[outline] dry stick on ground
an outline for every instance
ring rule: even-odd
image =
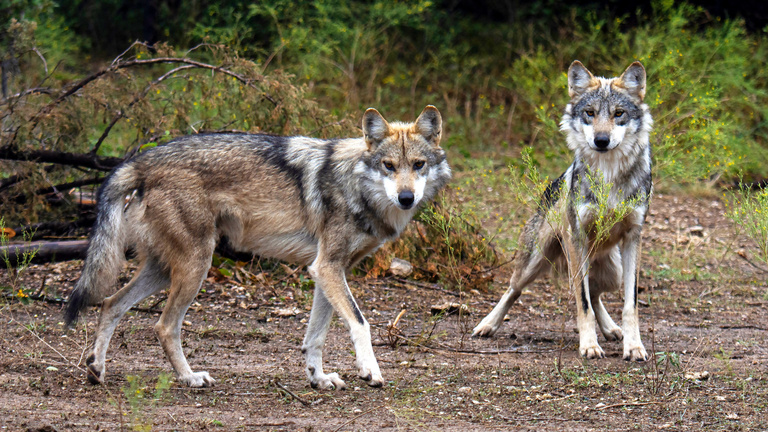
[[[467,354],[496,355],[503,353],[521,354],[538,353],[550,353],[556,350],[524,350],[526,351],[512,349],[491,351],[460,349],[455,348],[436,342],[438,346],[437,347],[429,346],[417,341],[413,338],[398,334],[397,337],[401,338],[412,345],[421,347],[430,350],[456,352],[454,353]]]
[[[67,365],[84,372],[86,371],[77,364],[75,364],[65,356],[59,351],[42,338],[39,335],[29,328],[16,320],[15,318],[11,318],[9,321],[15,323],[19,326],[27,331],[31,334],[51,350],[61,357]]]
[[[380,405],[372,408],[368,410],[363,412],[337,427],[337,428],[333,430],[333,432],[337,432],[343,428],[344,427],[352,423],[358,419],[378,409],[383,408],[387,405]]]
[[[512,418],[501,415],[496,416],[506,421],[515,422],[545,421],[554,421],[565,422],[570,421],[579,422],[588,421],[585,419],[571,418],[543,417],[516,417]]]
[[[276,380],[273,380],[273,383],[292,397],[296,400],[303,404],[304,406],[308,406],[311,404],[310,403],[304,400],[285,387]]]
[[[640,406],[649,405],[662,404],[666,402],[659,401],[653,401],[649,402],[639,402],[621,403],[606,405],[598,408],[594,408],[595,411],[601,411],[607,409],[619,407],[630,406]]]

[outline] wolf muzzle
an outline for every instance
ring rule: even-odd
[[[606,152],[610,144],[610,134],[605,132],[601,132],[596,134],[595,135],[594,142],[597,151],[602,152]]]
[[[398,195],[398,201],[402,208],[406,210],[412,208],[414,201],[414,193],[408,190],[403,190]]]

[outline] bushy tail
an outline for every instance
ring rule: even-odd
[[[100,189],[98,196],[98,212],[96,222],[91,234],[87,257],[82,270],[81,276],[69,297],[68,304],[65,314],[65,322],[67,326],[76,320],[81,310],[90,305],[99,303],[111,293],[124,262],[126,237],[124,219],[125,197],[137,188],[132,166],[124,164],[115,170]]]

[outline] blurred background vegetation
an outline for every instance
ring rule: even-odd
[[[443,200],[443,217],[469,227],[478,242],[462,246],[466,275],[479,272],[474,263],[488,255],[487,242],[500,241],[506,251],[514,249],[514,232],[528,213],[523,199],[510,198],[509,183],[535,168],[543,180],[557,176],[572,160],[557,124],[567,100],[566,67],[577,58],[597,75],[617,76],[634,60],[641,60],[648,72],[647,100],[656,121],[653,136],[656,184],[663,190],[684,190],[730,186],[740,179],[759,185],[765,182],[768,157],[768,73],[765,67],[768,48],[768,7],[762,2],[680,2],[661,0],[638,2],[445,0],[297,1],[63,0],[0,0],[0,58],[2,62],[1,153],[46,150],[106,157],[123,157],[183,134],[222,129],[322,136],[358,135],[362,110],[373,105],[389,119],[412,120],[426,104],[435,104],[443,114],[446,136],[444,143],[457,176]],[[78,202],[51,196],[51,189],[93,177],[96,184],[108,169],[35,163],[20,157],[0,162],[0,197],[7,223],[20,225],[77,217]],[[77,89],[84,79],[115,64],[162,57],[189,59],[228,70],[230,75],[208,68],[173,69],[184,63],[115,67]],[[433,210],[420,218],[430,229],[442,231]],[[451,241],[441,237],[442,246],[452,250]]]

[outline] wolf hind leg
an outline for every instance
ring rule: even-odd
[[[621,247],[621,255],[623,271],[624,303],[622,318],[622,324],[624,336],[624,344],[623,359],[629,361],[645,362],[650,358],[641,340],[639,327],[638,306],[638,293],[636,276],[639,254],[641,227],[636,225],[626,234]]]
[[[557,255],[553,253],[548,254],[538,248],[529,253],[525,253],[518,258],[520,262],[516,264],[516,268],[511,277],[508,289],[494,308],[473,330],[472,337],[491,337],[496,333],[503,323],[504,317],[513,304],[518,299],[524,288],[550,268],[553,259],[556,259]]]
[[[347,386],[337,373],[325,374],[323,369],[322,360],[322,351],[333,313],[333,307],[327,299],[319,285],[315,289],[313,302],[306,334],[302,347],[302,351],[305,355],[306,363],[306,372],[312,388],[317,388],[325,390],[330,389],[343,389]]]
[[[206,275],[210,265],[211,254],[202,254],[195,258],[191,258],[182,265],[178,264],[171,268],[171,284],[166,305],[155,327],[156,334],[177,376],[179,382],[190,387],[208,387],[215,385],[215,380],[206,372],[193,372],[188,363],[181,345],[181,327],[183,319],[189,307],[194,300]]]
[[[572,235],[566,242],[567,257],[569,272],[569,283],[576,300],[577,318],[577,326],[579,337],[579,351],[582,357],[590,359],[597,359],[606,357],[604,351],[598,343],[596,332],[596,317],[592,302],[593,296],[590,292],[590,270],[588,249],[583,239]]]
[[[590,270],[590,282],[589,280],[591,302],[597,323],[606,340],[613,341],[619,341],[623,339],[623,333],[621,329],[612,319],[606,310],[600,298],[602,293],[619,289],[622,282],[622,273],[621,258],[618,246],[614,246],[608,254],[597,259],[592,264]]]
[[[114,294],[103,301],[93,351],[86,360],[88,379],[93,385],[103,382],[105,377],[105,363],[106,353],[113,333],[120,320],[129,309],[145,298],[166,288],[170,281],[168,272],[153,257],[147,257],[130,282]]]

